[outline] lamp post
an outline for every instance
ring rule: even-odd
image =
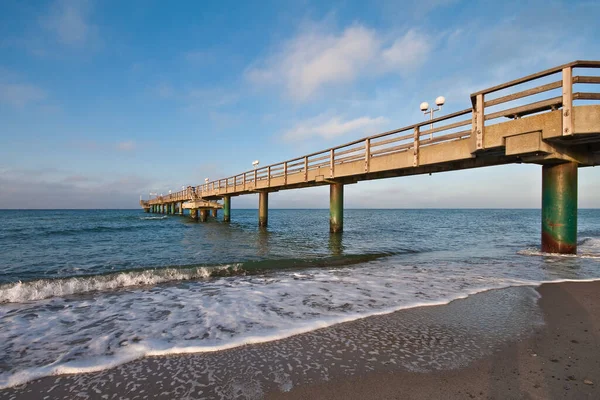
[[[420,109],[424,114],[425,115],[429,114],[430,118],[430,120],[434,120],[433,119],[434,112],[441,111],[442,107],[445,103],[445,99],[443,96],[439,96],[435,99],[435,103],[439,107],[434,109],[433,107],[430,108],[428,103],[423,101],[420,105]],[[430,129],[433,129],[433,123],[430,124]],[[432,139],[433,135],[433,133],[430,134],[430,139]]]

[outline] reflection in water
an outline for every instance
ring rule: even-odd
[[[270,243],[269,239],[271,234],[267,229],[267,227],[259,227],[257,234],[257,255],[262,256],[267,256],[270,252]]]
[[[335,256],[337,256],[342,255],[343,251],[343,246],[342,241],[343,235],[342,231],[337,233],[330,233],[329,240],[329,245],[328,245],[330,253]]]

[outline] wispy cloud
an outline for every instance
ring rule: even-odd
[[[41,24],[45,29],[54,34],[59,42],[65,45],[77,47],[83,46],[90,38],[94,34],[95,28],[89,21],[89,16],[91,9],[91,2],[84,0],[57,0],[50,8],[48,15],[41,17]]]
[[[412,29],[401,35],[388,35],[356,23],[339,33],[326,32],[320,27],[311,27],[285,43],[269,57],[259,61],[246,71],[246,78],[257,85],[272,85],[283,86],[288,95],[293,99],[299,101],[306,101],[322,87],[328,85],[336,85],[352,82],[362,75],[379,75],[387,73],[403,73],[423,63],[430,52],[429,38]]]
[[[283,135],[283,139],[287,141],[298,141],[313,137],[320,137],[326,139],[331,139],[352,133],[360,133],[364,135],[371,133],[389,121],[385,118],[380,116],[380,117],[373,118],[365,116],[357,118],[345,120],[339,116],[328,116],[323,114],[313,118],[299,123],[293,128],[287,131]]]
[[[28,83],[4,83],[0,82],[0,103],[7,104],[14,107],[23,107],[31,103],[35,103],[43,100],[47,97],[47,93],[39,87]]]
[[[130,140],[128,141],[123,141],[116,144],[116,149],[123,152],[132,151],[136,148],[136,144],[134,141]]]

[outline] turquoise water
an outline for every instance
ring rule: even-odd
[[[251,342],[266,341],[369,315],[425,304],[439,304],[487,289],[569,279],[579,280],[600,278],[600,210],[579,210],[579,254],[573,257],[540,254],[540,210],[345,210],[345,232],[334,236],[328,233],[329,210],[270,210],[268,229],[257,228],[257,210],[232,210],[232,223],[226,224],[212,218],[206,223],[193,222],[187,217],[147,214],[137,210],[0,211],[0,388],[52,373],[98,370],[146,355],[214,350]]]

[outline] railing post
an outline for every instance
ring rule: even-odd
[[[334,149],[331,149],[330,152],[330,178],[334,178],[334,170],[335,156]]]
[[[255,169],[254,172],[254,188],[256,188],[257,184],[257,169]]]
[[[246,174],[248,173],[244,172],[243,177],[243,190],[246,190]]]
[[[307,182],[308,180],[308,157],[304,157],[304,181]]]
[[[485,116],[484,115],[484,95],[479,93],[476,97],[475,112],[474,119],[475,117],[475,130],[474,134],[475,138],[475,151],[484,149],[483,141],[484,129]]]
[[[420,127],[416,126],[414,130],[414,134],[413,155],[413,166],[415,167],[419,166],[419,155],[420,135]]]
[[[267,168],[267,186],[270,187],[271,172],[271,168],[269,165]]]
[[[287,168],[288,164],[286,161],[284,164],[284,185],[287,185]]]
[[[369,172],[370,170],[370,139],[367,138],[365,141],[365,172]]]
[[[568,66],[562,70],[562,119],[563,135],[571,135],[573,132],[573,114],[572,110],[573,106],[573,88],[572,67]]]

